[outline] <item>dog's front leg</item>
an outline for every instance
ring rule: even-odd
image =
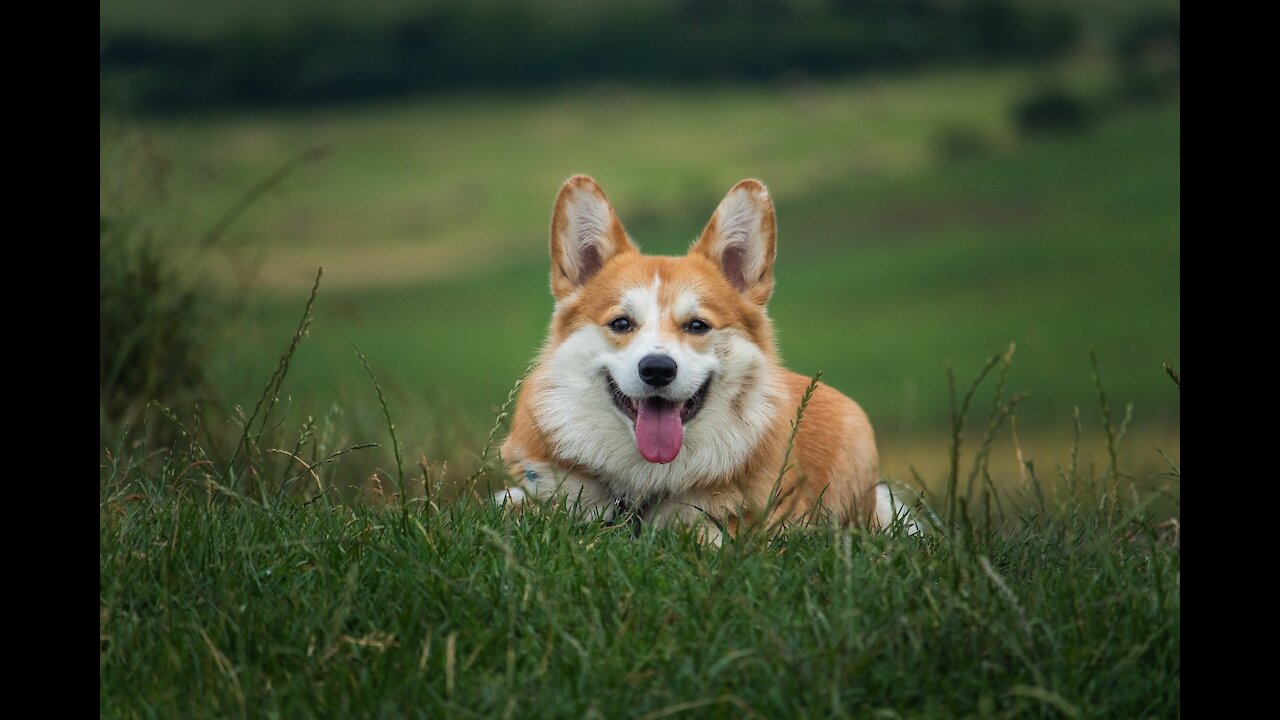
[[[735,490],[724,489],[715,491],[695,491],[683,493],[659,502],[646,520],[660,526],[673,527],[691,527],[700,541],[716,546],[722,545],[728,535],[734,535],[743,501],[741,494]]]
[[[526,462],[523,471],[524,479],[515,486],[495,493],[493,501],[503,504],[520,505],[531,500],[543,502],[563,502],[572,513],[584,515],[584,519],[595,520],[610,517],[614,507],[613,497],[602,483],[593,476],[577,471],[566,470],[554,464],[542,462]]]

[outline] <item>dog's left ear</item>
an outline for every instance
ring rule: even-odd
[[[690,254],[700,254],[712,260],[735,288],[754,303],[764,305],[771,295],[774,283],[773,268],[776,255],[776,224],[774,207],[766,187],[756,179],[745,179],[736,184],[720,203],[698,240],[690,250]]]

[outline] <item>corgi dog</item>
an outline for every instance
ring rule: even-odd
[[[501,455],[515,485],[494,495],[497,501],[511,504],[560,498],[593,518],[634,524],[689,525],[716,544],[751,521],[805,521],[881,528],[905,514],[880,479],[875,435],[867,415],[857,403],[826,384],[817,383],[805,407],[789,458],[785,460],[799,406],[812,381],[781,366],[766,305],[774,289],[776,226],[774,206],[765,185],[755,179],[742,180],[729,191],[684,257],[644,256],[629,237],[601,187],[589,176],[577,175],[566,180],[555,201],[550,230],[551,288],[555,304],[546,343],[523,383]]]

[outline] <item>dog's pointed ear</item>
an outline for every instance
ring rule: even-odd
[[[745,179],[736,184],[721,202],[697,241],[690,250],[690,254],[700,254],[712,260],[735,288],[754,303],[764,305],[771,295],[774,283],[773,268],[776,255],[776,223],[774,207],[766,187],[756,179]]]
[[[626,232],[603,191],[593,179],[585,175],[575,175],[567,180],[558,194],[554,208],[550,234],[551,276],[552,293],[558,301],[567,297],[599,271],[610,259],[618,255],[638,251],[628,238]]]

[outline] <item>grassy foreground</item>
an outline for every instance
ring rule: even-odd
[[[368,507],[287,506],[143,496],[105,502],[102,513],[100,710],[104,716],[417,717],[662,717],[684,709],[715,717],[966,716],[1173,717],[1180,699],[1178,549],[1083,517],[1057,523],[1039,519],[1020,532],[981,540],[973,549],[942,536],[924,540],[841,532],[787,538],[770,546],[707,548],[676,532],[646,532],[637,540],[624,531],[576,524],[562,514],[512,519],[491,508],[459,503],[435,512],[374,511]]]
[[[924,538],[816,528],[740,538],[719,548],[700,545],[688,532],[612,528],[578,522],[561,507],[515,515],[468,497],[443,501],[429,465],[415,482],[398,469],[378,475],[363,495],[344,495],[325,485],[327,460],[288,466],[283,437],[247,432],[231,458],[216,457],[176,418],[157,410],[154,424],[138,428],[104,456],[100,499],[100,710],[103,717],[861,717],[1172,717],[1180,712],[1180,555],[1177,520],[1157,522],[1156,504],[1176,499],[1151,483],[1177,486],[1179,469],[1140,481],[1111,466],[1098,475],[1079,471],[1073,457],[1053,482],[1043,482],[1027,457],[1028,483],[1009,492],[985,483],[984,441],[968,459],[954,446],[952,494],[930,500],[942,519]],[[989,430],[997,429],[1016,401],[1002,403],[998,391]],[[365,445],[311,454],[335,460]],[[159,444],[165,422],[182,427]],[[1110,448],[1124,433],[1107,424]],[[965,476],[979,478],[978,491],[966,491]],[[297,494],[298,480],[314,490]]]

